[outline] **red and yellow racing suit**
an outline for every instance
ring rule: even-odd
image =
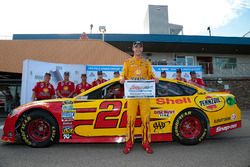
[[[143,139],[142,143],[149,142],[151,141],[150,132],[150,128],[149,124],[150,120],[150,99],[128,99],[127,123],[127,141],[131,140],[132,143],[134,143],[134,128],[137,112],[138,106],[139,106],[142,123],[142,135]],[[123,68],[123,71],[121,75],[121,78],[127,80],[147,80],[155,78],[155,76],[153,72],[152,71],[152,67],[149,61],[143,58],[137,58],[133,57],[125,61]]]

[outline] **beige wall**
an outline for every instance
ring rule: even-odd
[[[22,73],[22,64],[23,60],[27,59],[31,59],[41,61],[45,61],[54,63],[77,64],[113,64],[123,64],[124,60],[131,56],[124,52],[102,41],[98,40],[0,40],[0,72],[9,72]]]

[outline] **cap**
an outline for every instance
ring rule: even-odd
[[[177,74],[178,73],[181,73],[182,72],[181,68],[180,68],[176,69]]]
[[[51,74],[46,72],[44,76],[51,76]]]
[[[87,77],[87,75],[86,74],[82,74],[81,77]]]
[[[102,71],[98,71],[97,74],[98,75],[102,75],[103,74]]]
[[[115,71],[114,74],[120,74],[119,71]]]
[[[136,41],[134,42],[133,43],[133,47],[139,46],[143,47],[143,43],[140,41]]]
[[[194,71],[190,71],[190,76],[192,74],[196,74],[196,72]]]
[[[69,76],[69,72],[64,72],[64,76],[65,75]]]
[[[161,74],[166,74],[166,71],[161,71]]]

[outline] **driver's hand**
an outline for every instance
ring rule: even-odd
[[[159,82],[159,79],[158,78],[154,78],[156,84],[160,83]]]
[[[125,83],[125,79],[123,77],[120,81],[121,84],[124,84]]]

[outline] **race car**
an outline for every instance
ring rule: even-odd
[[[127,117],[127,100],[124,96],[124,85],[120,84],[119,79],[111,79],[111,80],[90,89],[73,98],[69,98],[46,100],[32,102],[21,106],[13,110],[8,116],[5,122],[2,139],[3,141],[12,143],[22,141],[29,146],[34,147],[45,147],[57,142],[64,143],[118,143],[125,142]],[[177,141],[182,144],[191,145],[197,144],[201,142],[208,136],[212,136],[241,127],[241,112],[236,103],[235,97],[231,94],[224,92],[209,92],[194,85],[180,81],[169,79],[160,79],[156,86],[156,97],[150,100],[151,109],[150,120],[151,136],[152,142]],[[135,138],[140,140],[141,136],[141,129],[140,112],[138,109],[137,114],[138,114],[135,125]]]

